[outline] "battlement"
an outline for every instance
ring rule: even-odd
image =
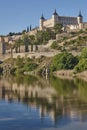
[[[55,26],[55,24],[60,23],[64,26],[62,27],[68,27],[72,30],[81,29],[86,26],[85,23],[83,21],[83,17],[81,13],[81,11],[80,11],[78,16],[77,17],[67,16],[60,16],[56,11],[55,9],[54,13],[53,13],[51,18],[49,19],[47,19],[45,20],[44,16],[40,18],[40,25],[39,26],[40,30],[43,30],[47,28],[51,28]],[[83,25],[84,23],[84,26],[81,25]]]

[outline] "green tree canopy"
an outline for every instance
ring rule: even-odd
[[[63,52],[63,53],[58,54],[55,56],[54,56],[51,66],[51,70],[54,71],[64,69],[73,69],[76,64],[78,63],[78,59],[72,55],[72,54],[67,52]]]
[[[53,49],[57,49],[57,42],[55,40],[51,45],[52,50]]]
[[[36,43],[41,44],[46,44],[46,41],[47,43],[50,39],[54,39],[56,37],[55,34],[51,29],[48,28],[44,31],[38,31],[36,35]]]
[[[23,42],[20,38],[16,40],[15,43],[16,52],[20,52],[20,47],[23,43]]]
[[[24,70],[27,71],[32,71],[36,69],[38,65],[35,63],[31,62],[27,62],[24,66]]]
[[[84,48],[81,53],[81,58],[87,58],[87,48]]]
[[[79,65],[76,65],[74,69],[75,69],[75,72],[81,72],[87,70],[87,58],[84,58],[80,60],[78,64]]]
[[[16,60],[16,63],[15,64],[17,68],[22,68],[24,65],[23,61],[24,59],[19,56],[18,56]]]
[[[57,23],[56,25],[55,23],[54,29],[56,34],[63,32],[62,31],[63,25],[61,23]]]
[[[35,40],[35,36],[34,35],[30,35],[29,37],[30,41],[30,44],[34,44]]]
[[[29,51],[28,46],[30,42],[29,36],[25,34],[23,36],[23,43],[25,46],[25,52],[28,52]]]

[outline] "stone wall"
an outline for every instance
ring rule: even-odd
[[[43,22],[43,26],[47,28],[53,27],[54,25],[52,17],[51,19],[49,19]]]
[[[21,45],[20,48],[16,48],[12,50],[14,51],[11,52],[16,53],[25,53],[26,51],[25,50],[25,46],[23,45]],[[38,50],[38,46],[36,45],[29,45],[28,48],[28,52],[36,52]],[[10,49],[9,52],[11,51]]]
[[[4,42],[0,42],[0,56],[4,55],[6,51],[6,47]]]

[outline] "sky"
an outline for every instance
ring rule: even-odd
[[[81,11],[83,16],[84,21],[86,22],[87,20],[87,0],[0,0],[0,35],[6,35],[10,32],[16,32],[14,33],[21,32],[23,30],[25,30],[28,26],[32,25],[32,28],[39,26],[39,20],[43,12],[44,17],[47,19],[51,17],[55,9],[56,9],[57,13],[61,16],[78,16],[79,11]]]

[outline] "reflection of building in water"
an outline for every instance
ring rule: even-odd
[[[27,86],[26,84],[22,85],[23,84],[12,83],[10,84],[6,81],[2,82],[1,81],[0,92],[0,98],[5,99],[9,101],[19,101],[26,104],[27,105],[31,106],[33,109],[33,107],[36,108],[38,107],[40,112],[40,117],[44,117],[47,113],[51,118],[52,120],[56,122],[57,121],[59,117],[69,117],[73,120],[75,119],[80,120],[87,119],[85,115],[86,115],[87,111],[87,107],[85,104],[85,108],[83,107],[82,106],[82,102],[77,99],[79,98],[76,98],[72,97],[72,99],[66,96],[66,97],[62,95],[62,96],[57,97],[56,91],[55,91],[53,87],[45,86],[43,87],[39,86],[36,82],[36,84],[32,86],[33,85],[29,85]]]

